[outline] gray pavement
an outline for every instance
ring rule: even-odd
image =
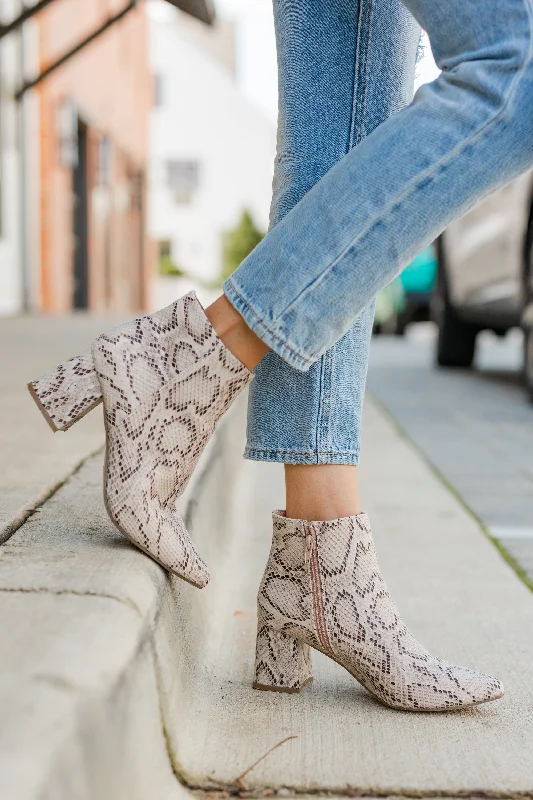
[[[6,539],[12,532],[84,459],[103,445],[103,429],[100,409],[83,419],[66,434],[52,432],[37,409],[26,388],[27,383],[63,361],[85,351],[97,334],[116,323],[116,318],[80,315],[72,317],[45,317],[0,319],[0,542]]]
[[[365,503],[371,515],[382,568],[401,612],[419,639],[441,656],[500,675],[509,692],[503,701],[453,715],[402,714],[380,707],[344,670],[314,652],[315,682],[298,696],[250,692],[255,624],[255,593],[269,547],[269,513],[282,499],[281,471],[271,464],[246,464],[240,474],[233,525],[214,574],[211,593],[205,595],[210,623],[206,645],[197,661],[189,666],[188,693],[178,706],[188,716],[189,725],[169,724],[169,737],[179,763],[186,767],[189,782],[204,789],[234,784],[236,775],[286,736],[296,736],[269,756],[247,776],[246,785],[253,790],[311,789],[321,793],[351,790],[414,796],[485,792],[503,796],[519,791],[533,793],[533,713],[530,658],[533,654],[533,598],[470,516],[383,414],[370,401],[366,408],[366,453],[361,473]],[[184,642],[198,629],[193,618]]]
[[[406,338],[378,337],[373,341],[368,383],[371,393],[378,399],[444,478],[529,577],[533,582],[533,404],[527,402],[521,381],[522,341],[520,334],[514,333],[502,340],[486,333],[480,339],[475,369],[471,371],[441,370],[433,367],[434,331],[430,324],[411,327]]]

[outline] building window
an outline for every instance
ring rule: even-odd
[[[163,76],[159,74],[155,74],[153,77],[153,105],[156,107],[162,107],[164,103],[164,80]]]
[[[172,192],[176,203],[185,204],[191,203],[199,184],[199,161],[185,160],[174,161],[167,162],[167,185]]]

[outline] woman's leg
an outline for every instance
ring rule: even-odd
[[[474,0],[451,0],[443,5],[429,0],[405,0],[405,4],[429,34],[436,59],[443,72],[435,82],[420,89],[411,105],[383,123],[327,173],[281,221],[224,285],[225,294],[253,331],[277,354],[298,370],[307,370],[344,334],[387,282],[453,220],[490,192],[520,174],[533,164],[533,117],[532,0],[487,0],[482,9]]]
[[[324,464],[306,465],[285,464],[286,514],[288,518],[312,521],[325,521],[358,515],[361,511],[356,466],[328,463]]]
[[[416,55],[420,34],[419,26],[398,0],[274,0],[279,73],[278,147],[271,214],[271,228],[275,226],[324,174],[371,131],[412,99]],[[332,518],[358,512],[356,469],[359,455],[361,414],[373,313],[371,305],[340,341],[333,345],[306,374],[295,370],[272,351],[255,369],[255,379],[250,386],[246,458],[286,463],[287,514],[317,519]],[[240,351],[244,362],[251,363],[250,353]]]

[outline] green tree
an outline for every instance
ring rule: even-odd
[[[158,258],[158,270],[160,275],[165,276],[172,276],[179,277],[185,274],[183,270],[176,264],[172,258],[170,241],[160,241],[158,247],[159,251]]]
[[[259,243],[263,238],[265,234],[259,230],[256,226],[252,216],[248,210],[244,210],[237,226],[226,234],[224,244],[222,278],[224,280],[232,274],[246,257]]]

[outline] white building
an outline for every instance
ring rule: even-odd
[[[149,233],[163,250],[169,246],[174,263],[188,274],[205,281],[216,279],[221,273],[224,234],[238,223],[244,209],[250,211],[258,227],[267,230],[275,146],[275,129],[270,120],[241,93],[235,79],[232,25],[218,22],[213,28],[204,27],[163,3],[154,0],[150,5],[150,56],[155,86],[155,95],[150,128]]]
[[[38,156],[38,139],[34,134],[39,119],[35,99],[28,96],[21,102],[16,102],[15,95],[26,77],[34,74],[36,57],[36,28],[29,22],[0,41],[0,316],[13,314],[34,306],[39,284],[36,276],[39,240],[38,233],[38,181],[34,178],[39,169]],[[8,24],[21,13],[24,7],[22,0],[0,0],[0,19],[3,24]]]

